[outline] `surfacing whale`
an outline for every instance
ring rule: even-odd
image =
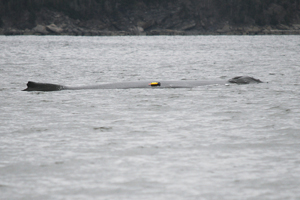
[[[206,81],[193,80],[171,81],[157,81],[153,82],[149,81],[125,82],[121,82],[101,84],[97,85],[85,86],[72,87],[55,84],[47,83],[40,83],[29,81],[27,84],[27,88],[22,91],[50,91],[69,90],[73,90],[96,89],[119,89],[142,88],[189,88],[201,86],[205,85],[224,84],[232,83],[237,84],[263,83],[258,79],[252,77],[246,76],[238,76],[228,80]]]

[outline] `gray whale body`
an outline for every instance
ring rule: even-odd
[[[262,83],[259,79],[256,79],[252,77],[246,76],[238,76],[228,80],[205,81],[193,80],[171,81],[147,81],[127,82],[123,82],[109,83],[96,85],[86,86],[72,87],[55,84],[47,83],[40,83],[29,81],[27,84],[27,88],[22,91],[49,91],[72,90],[95,89],[119,89],[142,88],[189,88],[201,86],[205,85],[222,84],[229,84],[227,83],[239,84]]]

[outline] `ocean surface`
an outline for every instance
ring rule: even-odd
[[[7,200],[51,200],[83,200],[88,199],[127,200],[147,200],[252,199],[300,199],[300,36],[137,36],[103,37],[37,36],[0,36],[0,199]],[[92,85],[111,82],[147,80],[226,80],[239,75],[252,76],[266,82],[261,84],[241,85],[211,85],[194,88],[170,89],[129,89],[89,90],[46,92],[24,92],[27,81],[46,82],[71,86]]]

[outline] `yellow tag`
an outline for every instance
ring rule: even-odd
[[[148,85],[153,86],[160,86],[160,82],[152,82]]]

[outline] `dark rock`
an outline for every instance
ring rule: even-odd
[[[294,24],[292,25],[295,30],[300,30],[300,24]]]
[[[184,31],[173,30],[167,29],[162,29],[160,30],[152,30],[148,32],[147,31],[147,35],[185,35]]]
[[[188,22],[183,22],[183,23],[180,28],[180,30],[189,30],[195,27],[196,25],[195,21],[193,20]]]
[[[134,26],[134,27],[129,28],[129,32],[130,31],[132,35],[145,35],[144,30],[142,27],[138,26]]]
[[[145,30],[149,29],[155,25],[156,24],[155,20],[150,20],[146,22],[141,22],[137,24]]]
[[[41,25],[37,25],[36,27],[32,29],[33,33],[34,33],[45,35],[50,33],[47,31],[45,26]]]
[[[227,33],[231,31],[231,27],[227,24],[226,23],[223,27],[223,28],[217,30],[218,33]]]
[[[22,35],[25,33],[23,32],[25,31],[16,29],[10,28],[8,29],[6,29],[3,31],[4,35]]]
[[[63,32],[63,29],[59,27],[58,28],[55,24],[51,24],[47,26],[46,25],[46,30],[52,33],[59,34]]]
[[[27,29],[25,29],[24,34],[25,35],[33,35],[34,34],[31,30]]]
[[[262,32],[262,28],[256,26],[252,26],[248,28],[247,29],[248,34],[252,35],[256,35]]]
[[[287,26],[282,24],[280,24],[276,26],[277,29],[282,30],[287,30],[291,29]]]

